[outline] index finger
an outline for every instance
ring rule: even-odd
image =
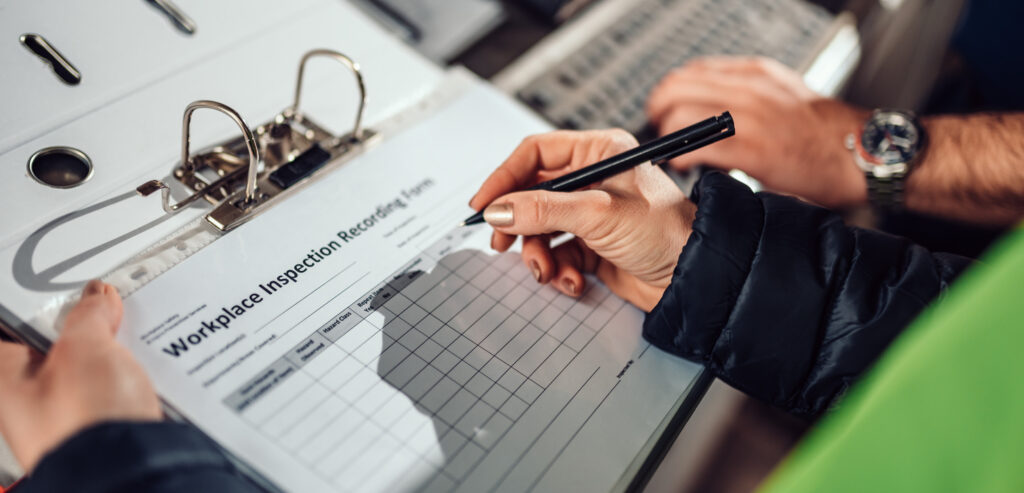
[[[549,133],[525,137],[500,166],[489,175],[470,202],[472,208],[479,210],[499,196],[533,185],[536,180],[536,173],[541,169],[551,169],[565,166],[571,156],[572,145],[564,144],[573,140],[570,132],[556,131]]]
[[[616,153],[635,145],[635,138],[632,143],[626,141],[633,137],[624,130],[607,130],[575,131],[561,130],[530,136],[524,139],[504,162],[486,179],[470,202],[470,206],[476,210],[480,210],[495,199],[508,193],[526,188],[539,182],[538,173],[546,170],[548,175],[560,175],[600,160],[602,156],[612,150]]]

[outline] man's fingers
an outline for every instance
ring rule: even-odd
[[[709,107],[716,112],[727,110],[737,113],[742,110],[755,111],[767,100],[786,101],[794,96],[807,97],[812,95],[804,85],[800,76],[774,60],[757,58],[714,57],[693,62],[668,74],[651,92],[646,107],[649,119],[656,125],[663,125],[673,111],[683,107],[701,106]]]
[[[713,74],[712,79],[705,75],[684,72],[669,76],[651,93],[646,106],[648,117],[655,126],[664,126],[673,112],[683,108],[702,111],[700,117],[692,121],[678,123],[678,127],[670,129],[673,131],[724,111],[729,111],[734,113],[755,110],[767,99],[778,99],[784,96],[783,90],[770,84],[759,83],[743,76],[732,74]]]
[[[531,236],[559,232],[568,232],[585,239],[592,236],[599,226],[613,219],[612,196],[603,190],[592,189],[572,192],[525,191],[508,194],[495,201],[484,210],[484,218],[495,229],[505,234]]]
[[[701,164],[706,164],[718,167],[726,167],[738,165],[739,154],[743,153],[744,146],[736,146],[733,138],[723,141],[674,158],[669,163],[674,169],[685,170]],[[668,134],[684,123],[675,122],[688,122],[702,114],[703,108],[681,107],[673,111],[671,115],[664,120],[660,130],[660,134]]]
[[[696,122],[704,119],[711,115],[718,114],[725,110],[723,106],[712,104],[706,104],[698,102],[691,102],[693,103],[682,104],[672,107],[668,113],[655,125],[658,129],[659,135],[665,135],[681,129]],[[738,115],[742,121],[737,124],[742,124],[743,117],[743,113],[737,114],[736,110],[730,110],[735,121]],[[716,145],[704,147],[707,148],[719,147],[718,142]],[[727,142],[733,139],[727,139]]]
[[[78,337],[112,339],[117,332],[123,313],[123,306],[119,295],[114,287],[94,279],[88,283],[83,290],[82,297],[78,303],[73,307],[66,317],[62,337]]]
[[[780,62],[771,58],[759,56],[720,55],[718,56],[709,56],[698,58],[687,64],[687,67],[691,67],[697,71],[719,74],[741,74],[749,76],[758,74],[778,77],[785,73],[797,73]]]
[[[718,101],[723,99],[719,91],[712,85],[703,80],[696,79],[684,69],[669,73],[649,94],[645,109],[650,121],[656,125],[660,124],[672,110],[682,105],[710,100]]]
[[[664,77],[650,92],[644,108],[650,122],[657,126],[660,125],[669,112],[676,106],[677,102],[680,98],[679,92],[688,85],[683,82],[684,75],[681,73],[683,69],[677,69]]]
[[[656,125],[675,108],[681,105],[700,103],[726,107],[732,106],[733,98],[742,92],[733,91],[749,83],[749,78],[728,67],[752,65],[747,60],[734,57],[706,57],[692,61],[681,67],[671,71],[660,81],[650,93],[646,106],[648,117]]]
[[[753,117],[749,117],[744,113],[733,115],[736,120],[737,136],[677,157],[669,162],[672,167],[679,170],[689,169],[697,165],[706,165],[726,169],[738,168],[748,172],[758,173],[763,160],[763,142],[759,138],[764,132],[760,123]],[[684,124],[680,122],[690,122],[704,114],[700,107],[679,107],[668,116],[659,130],[661,134],[667,134]]]

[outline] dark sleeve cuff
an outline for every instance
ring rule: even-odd
[[[696,362],[707,364],[717,340],[728,322],[730,314],[745,282],[760,241],[765,213],[762,204],[748,187],[720,173],[708,173],[696,184],[691,198],[698,206],[692,232],[679,257],[670,285],[659,302],[646,317],[643,327],[643,336],[655,346]],[[700,297],[684,295],[691,289],[700,292]]]
[[[237,471],[214,443],[190,425],[166,422],[111,422],[97,425],[81,431],[45,456],[28,479],[19,485],[18,493],[74,491],[80,493],[135,491],[164,491],[159,488],[149,488],[160,482],[162,477],[168,477],[174,482],[180,482],[176,476],[217,474],[238,477]]]

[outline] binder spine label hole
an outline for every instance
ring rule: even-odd
[[[29,158],[27,166],[28,174],[39,183],[53,188],[64,189],[75,187],[85,182],[91,177],[93,170],[92,162],[84,152],[70,147],[59,146],[45,148],[38,151]]]

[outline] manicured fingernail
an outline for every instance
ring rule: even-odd
[[[502,227],[510,226],[514,224],[514,214],[512,205],[507,203],[500,204],[492,204],[486,207],[483,215],[486,222],[493,226]]]
[[[94,295],[101,294],[103,290],[103,285],[101,281],[93,279],[87,283],[83,290],[83,296],[90,296]]]
[[[540,282],[541,276],[541,271],[539,265],[535,260],[530,260],[530,269],[536,281]]]
[[[472,205],[476,198],[477,194],[475,194],[469,201],[468,203],[471,208],[472,206]]]
[[[492,250],[497,250],[495,244],[497,237],[497,232],[496,232],[492,234],[490,242],[490,246]]]
[[[564,279],[562,283],[564,288],[568,293],[574,297],[578,295],[578,289],[576,283],[569,279]]]

